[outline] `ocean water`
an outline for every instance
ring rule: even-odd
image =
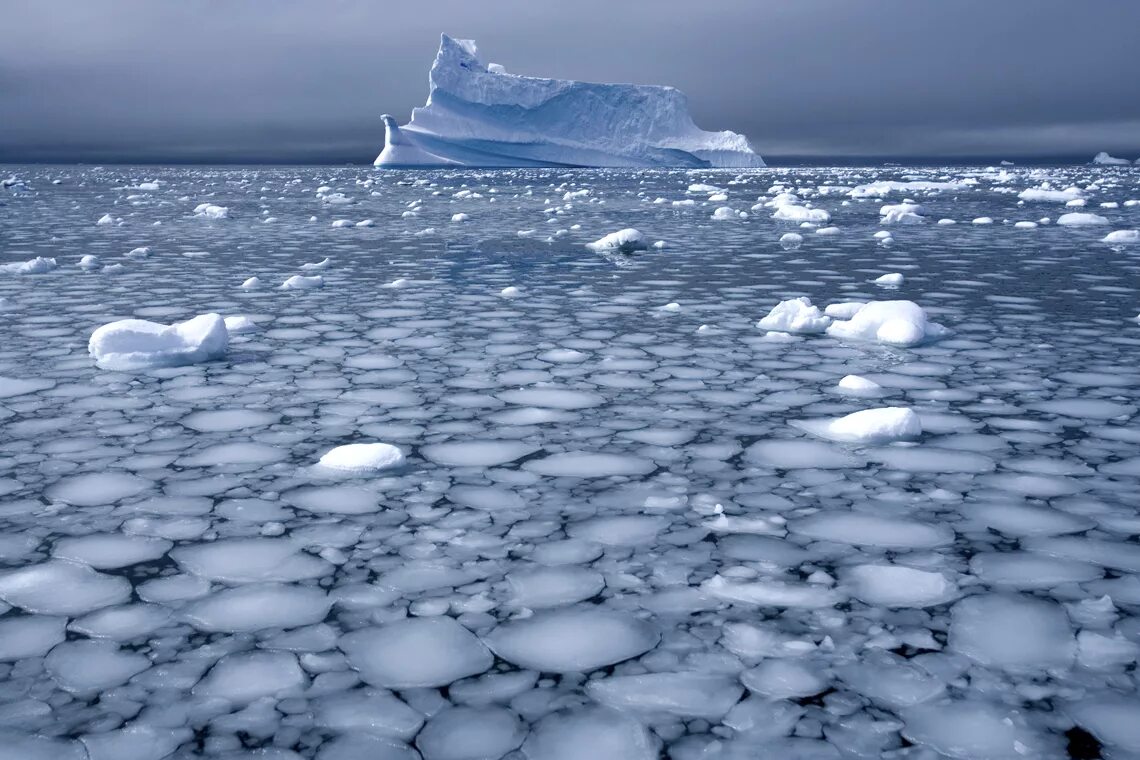
[[[13,166],[0,205],[0,758],[419,758],[967,758],[1140,757],[1140,701],[1136,693],[1140,598],[1140,243],[1103,241],[1108,232],[1140,228],[1140,169],[960,167],[641,172],[575,170],[380,172],[362,168]],[[248,317],[255,329],[231,333],[224,358],[122,372],[95,366],[87,342],[98,326],[129,317],[169,324],[207,313]],[[913,300],[933,324],[921,340],[896,341],[768,331],[756,325],[781,301],[806,295],[815,304]],[[316,464],[333,447],[378,441],[400,447],[405,462],[383,470],[344,473]],[[910,409],[922,432],[860,423],[844,438],[829,423],[854,412]],[[595,252],[585,245],[626,227],[642,231],[649,250]],[[280,290],[292,275],[320,276],[321,288]],[[880,386],[857,394],[836,385],[851,374]],[[896,287],[873,282],[891,272],[904,276]]]

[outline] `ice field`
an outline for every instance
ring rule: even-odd
[[[398,172],[356,168],[10,167],[0,208],[0,760],[152,760],[200,757],[259,760],[624,760],[1140,758],[1140,510],[1140,169],[1121,167],[608,171],[532,170]]]

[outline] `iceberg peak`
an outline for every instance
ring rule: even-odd
[[[374,165],[382,167],[431,167],[454,166],[489,167],[561,166],[576,167],[764,167],[744,136],[731,132],[706,132],[693,124],[685,95],[674,87],[624,84],[601,84],[523,76],[508,73],[501,65],[484,63],[473,40],[456,39],[444,34],[429,74],[429,95],[425,106],[413,109],[411,121],[401,127],[392,116],[384,115],[385,145]]]

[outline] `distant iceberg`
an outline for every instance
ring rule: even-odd
[[[1132,164],[1132,160],[1114,157],[1105,151],[1101,151],[1094,156],[1092,163],[1100,165],[1108,165],[1127,166]],[[1136,163],[1140,163],[1139,159]]]
[[[528,166],[745,168],[765,166],[743,135],[728,131],[710,133],[697,128],[689,114],[685,95],[673,87],[618,84],[598,84],[520,76],[508,73],[500,65],[482,63],[473,40],[457,40],[443,34],[440,48],[429,75],[430,90],[427,105],[414,109],[409,123],[400,127],[391,115],[382,116],[386,131],[384,148],[374,162],[377,167],[406,168],[447,167],[524,167]]]

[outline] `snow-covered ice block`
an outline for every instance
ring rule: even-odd
[[[645,235],[635,228],[627,228],[606,235],[600,239],[585,246],[592,251],[599,252],[611,252],[628,253],[641,250],[648,250],[648,240]]]
[[[0,265],[0,272],[12,274],[41,274],[49,272],[57,268],[58,266],[55,258],[37,257],[30,260],[22,262],[17,262]]]
[[[401,466],[405,460],[403,452],[397,447],[390,444],[377,442],[348,444],[331,449],[320,458],[319,464],[324,467],[347,472],[365,472]]]
[[[798,334],[816,334],[824,332],[832,322],[831,318],[825,315],[806,296],[779,302],[767,315],[757,322],[757,327],[765,330]]]
[[[864,377],[856,375],[847,375],[840,380],[836,387],[842,392],[849,395],[871,397],[881,395],[883,392],[882,386],[875,382]]]
[[[1081,226],[1104,225],[1109,224],[1108,218],[1095,214],[1086,212],[1074,212],[1061,215],[1057,220],[1056,224],[1062,226]]]
[[[924,310],[912,301],[899,300],[895,301],[872,301],[862,306],[849,319],[842,321],[833,321],[826,332],[833,337],[850,340],[875,341],[886,344],[907,347],[917,345],[927,340],[940,338],[950,332],[940,324],[929,321]]]
[[[81,257],[81,258],[77,265],[81,268],[88,270],[99,268],[101,266],[101,262],[98,256],[88,254]]]
[[[261,287],[261,279],[255,276],[244,280],[240,287],[246,290],[253,290]]]
[[[796,204],[785,204],[780,206],[772,216],[773,219],[798,223],[807,222],[818,224],[824,224],[830,221],[831,217],[830,213],[823,209],[811,208]]]
[[[1099,165],[1122,166],[1131,166],[1133,162],[1128,159],[1115,157],[1104,151],[1099,151],[1094,157],[1091,163]]]
[[[197,216],[208,219],[223,219],[228,218],[229,212],[228,208],[206,202],[196,206],[193,212],[195,216]]]
[[[869,605],[885,607],[925,607],[943,604],[956,599],[959,595],[957,584],[941,572],[921,570],[900,565],[874,564],[863,564],[848,568],[842,574],[852,596]]]
[[[224,320],[220,315],[211,313],[198,316],[185,322],[168,325],[137,319],[126,319],[104,325],[96,329],[89,340],[88,351],[100,368],[117,371],[128,371],[151,368],[187,365],[218,359],[225,355],[228,344],[228,334]]]
[[[797,248],[803,243],[804,239],[802,235],[798,233],[789,232],[781,235],[779,239],[780,244],[787,249]]]
[[[887,204],[880,208],[881,224],[918,224],[924,221],[925,209],[921,204],[904,202],[897,204]]]
[[[831,440],[849,443],[885,443],[893,441],[913,439],[922,435],[922,425],[918,416],[912,409],[901,407],[886,407],[859,411],[834,420],[800,420],[792,422],[795,426],[812,434]]]
[[[880,276],[873,281],[877,285],[889,287],[896,287],[902,285],[904,281],[904,276],[900,273],[889,273]]]
[[[1140,230],[1117,230],[1107,234],[1102,240],[1104,243],[1119,245],[1140,243]]]
[[[308,290],[322,288],[324,284],[323,276],[317,275],[310,276],[294,275],[284,281],[279,289],[290,290]]]
[[[512,75],[481,61],[473,40],[456,40],[444,34],[429,76],[430,90],[427,105],[414,109],[409,123],[400,127],[391,116],[384,115],[385,145],[374,164],[385,167],[474,166],[487,167],[564,166],[683,167],[751,167],[764,165],[743,136],[732,132],[705,132],[694,126],[684,94],[672,87],[589,83]]]

